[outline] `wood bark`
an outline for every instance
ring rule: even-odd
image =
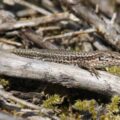
[[[98,79],[95,75],[91,75],[87,70],[84,70],[76,66],[70,65],[66,65],[54,63],[46,62],[38,60],[25,58],[17,56],[13,54],[0,51],[0,73],[1,75],[12,76],[22,78],[29,78],[25,80],[27,80],[32,79],[42,81],[46,81],[52,83],[60,84],[67,87],[78,88],[80,88],[92,91],[106,95],[111,95],[109,96],[116,95],[120,95],[120,77],[113,75],[110,74],[106,72],[100,71],[99,72],[100,77]]]

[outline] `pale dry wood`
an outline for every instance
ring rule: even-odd
[[[88,3],[89,1],[92,5],[96,6],[97,4],[99,8],[98,9],[102,12],[110,17],[111,17],[115,10],[115,8],[116,0],[111,0],[113,1],[109,0],[88,0]]]
[[[37,6],[31,3],[24,0],[14,0],[16,4],[17,3],[21,5],[25,6],[32,9],[33,10],[34,10],[42,14],[47,15],[51,15],[51,12],[50,12],[43,8],[39,6]]]
[[[23,114],[27,114],[27,112],[25,108],[26,108],[27,106],[28,114],[30,110],[31,111],[34,113],[33,115],[33,117],[35,113],[37,116],[36,112],[37,114],[38,112],[38,117],[44,118],[44,116],[47,120],[47,118],[51,118],[51,119],[55,117],[56,116],[49,115],[52,114],[54,111],[52,109],[48,109],[41,106],[42,107],[33,104],[22,99],[16,97],[11,94],[9,90],[9,92],[6,91],[2,88],[0,88],[0,100],[1,108],[8,111],[17,111],[17,112],[19,115],[23,113]],[[4,118],[4,119],[5,120],[8,120],[10,119],[9,117],[9,119],[7,119],[7,116],[1,116],[3,114],[0,114],[0,115],[0,120],[2,120],[1,118]],[[12,117],[13,116],[9,116],[12,118],[11,119],[12,120],[12,119],[14,120]],[[21,109],[21,106],[23,107],[25,107]],[[17,118],[15,119],[18,120]],[[23,120],[21,119],[20,119],[19,120]],[[30,117],[32,117],[31,115]]]
[[[23,106],[33,110],[36,110],[40,113],[45,115],[46,116],[52,117],[48,115],[50,114],[48,113],[53,113],[52,109],[47,109],[43,107],[38,106],[26,101],[21,99],[14,96],[9,92],[6,91],[2,89],[0,89],[0,98],[7,99],[10,101],[14,102],[18,104],[23,105]],[[15,110],[18,108],[16,104],[16,106],[15,105],[13,109],[13,107],[11,104],[11,110],[15,109],[13,110]],[[6,106],[10,107],[7,105],[6,105]],[[16,107],[16,109],[15,108]]]
[[[18,17],[23,17],[30,16],[34,16],[37,12],[33,10],[28,8],[29,9],[26,9],[19,11],[16,13]]]
[[[42,14],[46,15],[50,15],[51,13],[43,8],[42,8],[39,6],[37,6],[31,3],[24,0],[4,0],[4,4],[5,3],[9,5],[15,5],[16,3],[26,7],[31,8],[31,9],[36,11]]]
[[[28,107],[32,109],[35,109],[40,110],[41,108],[39,106],[31,104],[31,103],[25,101],[14,96],[8,92],[5,91],[0,89],[0,97],[2,97],[8,99],[9,99],[15,102],[23,105]]]
[[[80,0],[75,1],[67,0],[61,0],[61,2],[64,2],[62,3],[67,4],[68,8],[77,16],[80,18],[82,18],[87,22],[93,26],[97,29],[97,33],[98,33],[104,37],[106,39],[101,39],[107,42],[108,44],[112,45],[115,49],[120,50],[120,28],[118,24],[112,25],[109,23],[103,20],[96,14],[92,11],[90,10],[86,7],[81,4]]]
[[[39,27],[36,31],[36,33],[40,33],[42,30],[43,32],[46,31],[59,30],[61,29],[61,27],[56,25],[57,26],[51,26],[43,27]]]
[[[69,15],[71,15],[67,12],[62,12],[64,13],[59,13],[46,16],[42,17],[33,18],[29,20],[25,20],[19,21],[13,23],[9,23],[9,22],[1,24],[0,27],[0,31],[4,31],[8,30],[17,29],[23,27],[29,27],[36,26],[42,24],[52,23],[60,21],[69,19]]]
[[[99,71],[100,75],[99,80],[96,76],[92,76],[88,71],[81,69],[80,68],[76,66],[59,64],[55,63],[45,62],[38,60],[25,58],[21,57],[8,53],[1,51],[0,52],[0,74],[3,75],[18,77],[23,78],[27,78],[42,81],[46,81],[52,83],[60,84],[67,87],[78,88],[80,88],[92,91],[106,95],[120,95],[120,77],[116,76],[110,74],[105,72]]]
[[[39,34],[35,32],[31,29],[24,29],[26,30],[21,30],[20,35],[21,38],[26,41],[26,40],[34,43],[39,47],[41,48],[52,49],[58,49],[58,47],[50,42],[48,41],[43,41],[42,30],[40,35],[40,32]]]
[[[100,42],[102,41],[99,40],[97,40],[93,42],[93,45],[97,50],[108,51],[111,49]]]
[[[92,28],[88,28],[90,29],[76,31],[75,32],[71,32],[58,35],[49,37],[45,37],[43,41],[51,40],[55,39],[59,39],[64,38],[71,37],[83,34],[87,34],[96,32],[96,29]]]
[[[41,0],[41,5],[45,7],[47,9],[53,13],[57,13],[61,10],[59,10],[60,8],[54,5],[56,4],[52,1],[48,0]],[[58,2],[59,2],[59,1],[58,0]]]
[[[0,120],[26,120],[21,118],[17,117],[14,117],[11,115],[1,112],[0,113]]]
[[[18,47],[22,46],[20,43],[16,42],[11,39],[0,38],[0,42],[5,43],[11,45],[18,46]]]

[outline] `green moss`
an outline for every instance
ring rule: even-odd
[[[9,81],[5,79],[1,78],[0,79],[0,85],[1,85],[6,88],[9,86]]]
[[[77,115],[72,113],[66,114],[63,113],[59,115],[60,119],[61,120],[82,120],[81,115],[75,116]]]
[[[46,100],[43,102],[43,106],[47,108],[53,108],[54,106],[55,105],[60,103],[61,101],[61,99],[59,95],[55,94],[56,95],[51,96]]]
[[[108,111],[109,112],[113,113],[120,112],[120,108],[119,105],[120,101],[120,97],[119,96],[115,96],[111,99],[111,103],[106,106],[106,108]]]
[[[81,101],[82,100],[77,100],[73,106],[74,109],[81,111],[87,111],[92,114],[93,119],[96,119],[97,115],[97,113],[95,109],[96,101],[94,100],[89,100],[91,101],[87,100]]]
[[[106,105],[106,114],[105,115],[101,115],[101,120],[120,120],[120,114],[119,116],[120,110],[120,105],[119,107],[120,101],[120,97],[119,96],[115,96],[111,99],[111,103]]]
[[[112,66],[114,67],[106,67],[106,71],[107,71],[116,75],[120,75],[120,67],[116,66]]]
[[[113,115],[109,113],[108,113],[104,115],[101,115],[100,120],[120,120],[120,116],[118,115]]]

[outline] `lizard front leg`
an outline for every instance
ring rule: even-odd
[[[98,79],[100,77],[98,72],[92,64],[93,63],[90,64],[89,62],[85,62],[81,64],[79,64],[77,65],[86,69],[90,72],[92,76],[95,75]]]

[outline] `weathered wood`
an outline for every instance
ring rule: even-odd
[[[69,65],[64,65],[55,63],[45,62],[39,60],[35,60],[21,57],[8,53],[1,51],[0,52],[0,74],[3,75],[18,77],[23,78],[27,78],[42,81],[45,81],[53,83],[60,84],[67,87],[80,88],[92,91],[103,94],[108,95],[116,95],[114,94],[120,95],[120,77],[116,76],[110,74],[105,72],[99,71],[100,75],[99,79],[98,80],[96,76],[92,76],[88,71],[78,68],[80,67]],[[25,79],[27,80],[29,79]]]
[[[113,24],[115,25],[110,24],[110,23],[103,20],[95,13],[90,10],[86,7],[81,4],[80,0],[75,1],[67,0],[61,0],[61,2],[65,3],[63,4],[67,4],[67,5],[72,12],[77,16],[80,18],[82,18],[87,22],[93,26],[97,29],[97,33],[98,33],[104,37],[106,39],[101,39],[103,40],[114,47],[115,49],[120,50],[120,32],[119,34],[120,28],[118,24]]]
[[[29,27],[36,26],[42,24],[52,23],[57,22],[62,20],[66,20],[69,19],[70,14],[67,12],[62,12],[64,13],[59,13],[46,16],[42,17],[35,18],[28,20],[23,20],[12,23],[7,22],[2,24],[1,23],[0,30],[0,31],[4,31],[16,29],[24,27]]]
[[[18,118],[14,117],[8,114],[1,112],[0,113],[0,120],[24,120],[26,119]]]

